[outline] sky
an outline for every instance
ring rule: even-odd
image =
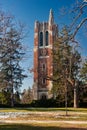
[[[14,16],[16,20],[20,21],[25,24],[27,29],[26,29],[28,33],[26,38],[24,42],[25,45],[27,49],[26,51],[27,55],[26,59],[23,61],[22,65],[26,71],[26,72],[29,76],[23,82],[22,90],[28,88],[28,87],[32,87],[33,83],[33,74],[30,74],[28,68],[32,68],[33,66],[33,55],[34,37],[34,22],[37,20],[41,22],[46,21],[48,21],[49,16],[49,12],[51,8],[52,9],[54,13],[54,20],[57,25],[58,23],[59,29],[65,24],[68,24],[71,16],[70,15],[70,14],[68,15],[73,4],[75,4],[75,0],[0,0],[0,9],[5,11],[9,13]],[[77,38],[81,43],[82,47],[81,51],[83,51],[83,55],[86,55],[87,46],[86,44],[86,40],[85,36],[83,36],[84,38],[81,37],[83,34],[80,32]],[[64,14],[65,12],[65,16]],[[69,11],[66,11],[67,10]]]

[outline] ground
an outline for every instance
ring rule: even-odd
[[[65,109],[47,109],[43,108],[45,109],[1,109],[0,112],[0,130],[1,130],[2,126],[3,128],[7,129],[5,127],[9,126],[12,127],[13,127],[13,124],[16,124],[16,127],[26,126],[30,128],[28,129],[31,130],[30,127],[34,127],[33,129],[34,130],[34,128],[37,127],[35,128],[40,128],[42,130],[41,128],[44,128],[48,130],[52,128],[54,129],[52,130],[57,130],[55,129],[62,130],[67,130],[71,129],[80,130],[87,130],[87,109],[68,109],[68,114],[66,117],[66,113]],[[28,130],[26,129],[28,128],[24,129],[24,130]],[[38,130],[39,129],[35,129],[36,130]]]

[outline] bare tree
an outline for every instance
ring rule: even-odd
[[[26,104],[28,104],[32,102],[33,98],[32,88],[31,90],[30,86],[27,90],[25,88],[23,91],[21,99],[21,103]]]
[[[73,9],[72,13],[76,14],[75,15],[73,21],[70,26],[69,28],[72,33],[72,37],[71,38],[72,40],[76,38],[75,37],[79,30],[83,25],[85,22],[86,24],[87,18],[87,14],[86,16],[87,12],[86,14],[87,9],[86,11],[87,7],[87,0],[82,0],[82,2],[79,2],[75,8]]]

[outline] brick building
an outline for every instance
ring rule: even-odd
[[[52,55],[52,50],[54,42],[58,34],[58,29],[57,24],[54,23],[54,18],[52,8],[50,11],[49,18],[48,22],[42,22],[40,23],[39,21],[35,21],[34,36],[34,83],[33,87],[34,93],[34,99],[36,100],[40,99],[44,99],[44,98],[48,99],[52,97],[52,93],[51,95],[50,91],[52,88],[52,81],[46,79],[47,77],[51,77],[53,74],[53,65],[52,60],[53,62]]]

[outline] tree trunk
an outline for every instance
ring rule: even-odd
[[[11,107],[14,107],[14,97],[13,90],[13,86],[11,89]]]
[[[67,104],[67,83],[65,83],[65,105],[66,113],[66,117],[68,115]]]
[[[13,95],[11,92],[11,107],[14,107]]]
[[[76,86],[75,85],[74,92],[74,108],[78,108],[78,90]]]

